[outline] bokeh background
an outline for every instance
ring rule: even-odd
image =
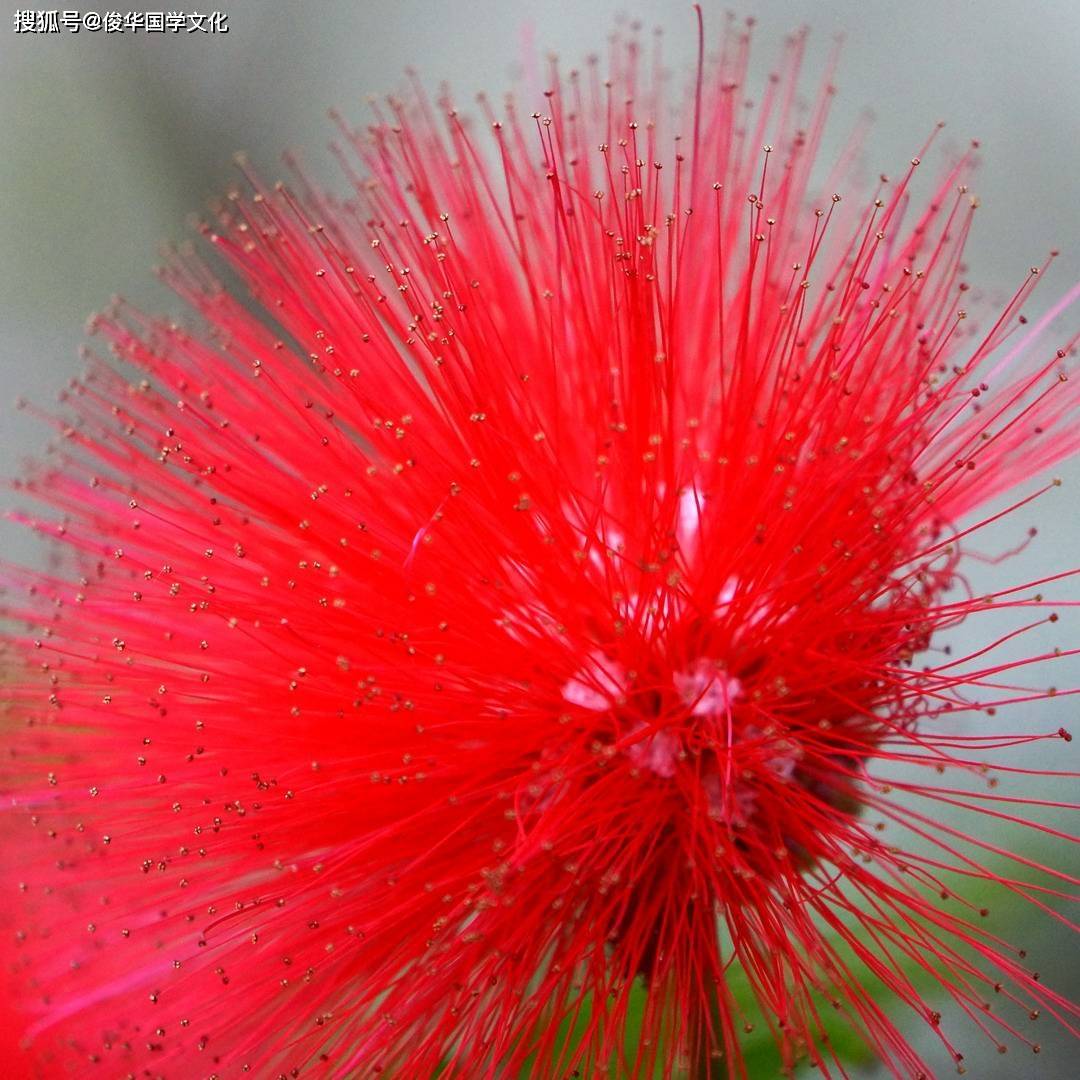
[[[696,26],[689,3],[654,0],[550,0],[528,3],[501,0],[210,0],[209,6],[228,13],[228,34],[15,35],[10,10],[0,9],[0,336],[0,475],[13,476],[47,438],[38,424],[12,406],[20,395],[46,405],[80,366],[77,353],[85,318],[117,292],[154,309],[179,310],[150,274],[161,242],[186,238],[188,217],[239,179],[230,160],[242,148],[266,176],[279,171],[281,150],[296,149],[332,185],[343,185],[324,148],[332,133],[326,110],[334,104],[353,119],[363,116],[365,95],[398,89],[406,66],[415,64],[429,85],[450,79],[463,106],[479,88],[500,91],[519,74],[531,44],[574,61],[602,48],[617,17],[628,16],[665,28],[668,62],[675,69],[692,64]],[[739,13],[757,17],[755,76],[765,75],[787,32],[807,23],[814,29],[809,81],[820,71],[835,34],[846,35],[828,150],[836,150],[867,107],[877,116],[863,155],[867,173],[899,172],[939,118],[958,145],[980,138],[985,159],[975,187],[984,204],[969,251],[971,275],[990,295],[1006,296],[1051,247],[1063,252],[1026,312],[1036,317],[1080,275],[1080,1],[1062,0],[742,0]],[[1008,546],[1032,524],[1040,526],[1040,539],[1007,567],[974,566],[976,589],[1080,563],[1080,468],[1064,467],[1065,487],[986,539],[983,547]],[[1064,1078],[1076,1076],[1074,1050],[1062,1033],[1040,1020],[1041,1057],[1001,1056],[974,1035],[964,1045],[970,1077]],[[1024,942],[1048,982],[1080,996],[1075,950],[1061,926],[1004,905],[994,913],[1005,936]],[[1063,695],[1025,710],[1012,727],[1045,730],[1073,721],[1074,699]],[[1080,620],[1065,613],[1051,635],[1019,645],[1020,650],[1080,644]],[[41,559],[36,545],[22,531],[4,523],[0,535],[5,554],[24,562]],[[1038,685],[1080,686],[1080,664],[1064,660],[1052,671],[1031,676]],[[1026,763],[1067,769],[1062,744],[1052,741],[1025,750]],[[705,2],[706,27],[719,33],[724,9]],[[1064,600],[1080,601],[1080,586],[1065,581],[1055,591]],[[1065,871],[1079,869],[1059,844],[1050,854]],[[885,1075],[869,1064],[865,1077]]]

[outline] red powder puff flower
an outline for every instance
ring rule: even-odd
[[[342,202],[307,181],[231,195],[204,232],[251,302],[184,251],[162,273],[199,316],[190,328],[119,305],[92,322],[110,351],[70,390],[51,462],[21,487],[53,511],[27,521],[59,545],[51,573],[9,572],[8,717],[22,726],[5,767],[16,862],[13,959],[30,1061],[45,1076],[743,1077],[747,1004],[731,988],[740,968],[788,1068],[805,1059],[832,1077],[845,1071],[830,1033],[837,1013],[899,1078],[933,1074],[876,1000],[886,991],[917,1011],[957,1062],[968,1021],[1004,1047],[1029,1043],[1029,1010],[1071,1024],[1077,1009],[1045,985],[966,895],[982,881],[1050,909],[1068,875],[964,830],[964,811],[1025,825],[1038,800],[987,789],[989,751],[1066,733],[1013,735],[992,718],[1001,705],[1044,697],[1009,673],[1041,658],[996,650],[1051,619],[1036,581],[985,596],[965,593],[961,559],[984,505],[990,521],[1042,494],[1030,478],[1078,446],[1078,391],[1047,328],[1076,290],[1036,325],[1019,327],[1036,270],[983,330],[965,317],[963,248],[977,204],[964,186],[969,154],[946,168],[922,208],[911,192],[918,159],[854,207],[809,188],[831,91],[805,112],[796,103],[801,36],[752,113],[743,109],[748,37],[732,30],[675,115],[633,36],[614,46],[608,81],[595,62],[564,77],[554,65],[540,112],[483,110],[485,125],[422,93],[387,101],[364,131],[338,123],[351,196]],[[944,632],[990,607],[1016,617],[966,656],[934,651]]]

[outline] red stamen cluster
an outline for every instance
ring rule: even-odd
[[[60,545],[51,573],[10,572],[8,661],[9,711],[21,727],[5,767],[18,865],[17,948],[9,965],[24,989],[30,1055],[44,1075],[251,1076],[741,1076],[745,1015],[728,982],[741,965],[789,1066],[803,1058],[840,1075],[823,1014],[837,1009],[901,1078],[932,1074],[874,997],[883,988],[920,1011],[958,1061],[956,1030],[926,1005],[925,977],[997,1042],[1027,1042],[1027,1011],[1075,1016],[951,885],[958,873],[1048,904],[1067,875],[964,834],[961,810],[1017,823],[1036,800],[984,791],[988,751],[1047,736],[1000,734],[995,709],[1046,694],[1009,684],[994,650],[1020,629],[961,659],[927,651],[941,634],[992,605],[1037,626],[1051,618],[1035,582],[983,597],[966,594],[960,559],[977,508],[1022,484],[1011,510],[1037,497],[1027,480],[1078,446],[1077,392],[1046,329],[1075,292],[1033,327],[1020,317],[1035,271],[988,329],[965,320],[963,249],[976,204],[965,186],[970,154],[950,165],[923,206],[911,196],[918,158],[856,208],[810,191],[831,90],[804,113],[795,96],[805,39],[796,37],[754,110],[744,108],[749,36],[731,29],[673,121],[659,71],[634,36],[615,45],[607,82],[595,61],[563,78],[554,62],[541,112],[483,110],[491,131],[422,93],[386,102],[363,132],[341,123],[340,156],[353,188],[342,203],[309,182],[231,195],[205,234],[254,299],[229,291],[194,253],[179,253],[162,274],[200,317],[194,330],[117,305],[93,324],[112,352],[69,389],[52,460],[21,487],[53,510],[29,522]],[[637,1037],[626,1037],[634,984],[649,988]],[[1008,858],[1050,881],[1014,879]]]

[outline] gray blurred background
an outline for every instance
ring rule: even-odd
[[[429,85],[449,78],[466,106],[477,89],[503,90],[516,72],[527,39],[572,61],[602,47],[619,12],[665,27],[668,61],[673,68],[692,62],[695,24],[689,3],[546,0],[542,3],[430,0],[212,0],[198,9],[227,11],[229,34],[14,34],[10,6],[0,14],[0,473],[10,477],[45,441],[39,425],[9,406],[20,394],[48,405],[63,382],[80,369],[76,353],[86,316],[116,292],[161,311],[178,309],[150,274],[161,241],[186,237],[185,219],[236,180],[230,157],[243,148],[265,176],[277,172],[283,149],[299,149],[333,186],[341,183],[324,149],[332,131],[325,110],[334,104],[353,120],[364,117],[364,95],[400,88],[405,66],[416,65]],[[738,13],[757,16],[755,71],[764,74],[788,31],[806,23],[814,29],[810,81],[839,30],[846,36],[828,150],[837,148],[867,105],[877,114],[864,156],[868,172],[898,172],[940,118],[958,143],[980,138],[985,161],[975,186],[984,206],[969,250],[973,281],[1004,297],[1053,246],[1063,254],[1025,312],[1035,317],[1080,275],[1080,0],[745,0]],[[1041,530],[1040,541],[1004,570],[974,567],[976,587],[1080,563],[1079,468],[1069,466],[1065,487],[996,534],[1004,548],[1034,522]],[[1042,1021],[1044,1052],[1037,1060],[1016,1049],[1003,1059],[973,1036],[965,1041],[970,1077],[1075,1077],[1068,1041]],[[1071,943],[1059,928],[1013,911],[1001,929],[1038,955],[1045,980],[1080,994],[1080,979],[1070,962]],[[1072,697],[1030,707],[1012,726],[1047,729],[1073,722]],[[1080,643],[1080,619],[1073,617],[1020,649]],[[0,533],[5,552],[23,561],[39,557],[23,531],[4,524]],[[1046,767],[1077,768],[1075,751],[1066,763],[1056,741],[1029,749],[1027,760]],[[1036,682],[1080,685],[1080,665],[1068,661]],[[707,29],[720,30],[724,5],[704,3]],[[1054,590],[1063,599],[1080,600],[1080,586],[1066,582]]]

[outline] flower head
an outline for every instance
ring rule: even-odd
[[[120,302],[92,322],[108,350],[68,392],[55,453],[22,487],[51,511],[25,520],[58,543],[50,573],[11,572],[9,657],[11,713],[22,726],[5,769],[21,866],[13,968],[25,992],[30,1053],[45,1073],[253,1076],[740,1076],[748,1006],[730,988],[740,967],[789,1067],[806,1058],[828,1075],[842,1073],[823,1012],[836,1010],[900,1077],[932,1073],[875,999],[883,988],[917,1010],[959,1060],[963,1012],[1001,1045],[1029,1043],[1027,1010],[1074,1015],[964,898],[962,880],[991,882],[1042,904],[1066,875],[969,835],[940,808],[1023,821],[1028,798],[986,790],[990,750],[1064,734],[1002,735],[994,711],[1041,695],[1005,674],[1039,657],[997,658],[1017,629],[960,658],[933,651],[945,632],[994,605],[1028,628],[1055,618],[1033,582],[983,597],[964,592],[963,556],[982,507],[1012,491],[1013,509],[1051,488],[1030,479],[1077,447],[1076,384],[1064,379],[1071,341],[1049,342],[1051,317],[1021,326],[1034,270],[997,319],[968,321],[963,247],[977,204],[966,186],[970,152],[945,166],[925,204],[913,195],[919,157],[863,200],[814,196],[811,182],[831,91],[799,110],[800,36],[752,113],[743,108],[748,37],[732,29],[673,116],[664,83],[633,35],[614,45],[606,81],[598,61],[563,76],[555,64],[539,112],[482,108],[483,124],[422,93],[384,103],[363,131],[337,121],[351,192],[343,202],[305,178],[269,189],[254,175],[219,208],[204,238],[251,300],[191,251],[179,252],[162,273],[198,316],[189,326],[152,318]],[[952,1006],[947,1022],[930,1008],[927,979]],[[1008,859],[1045,877],[1022,883]]]

